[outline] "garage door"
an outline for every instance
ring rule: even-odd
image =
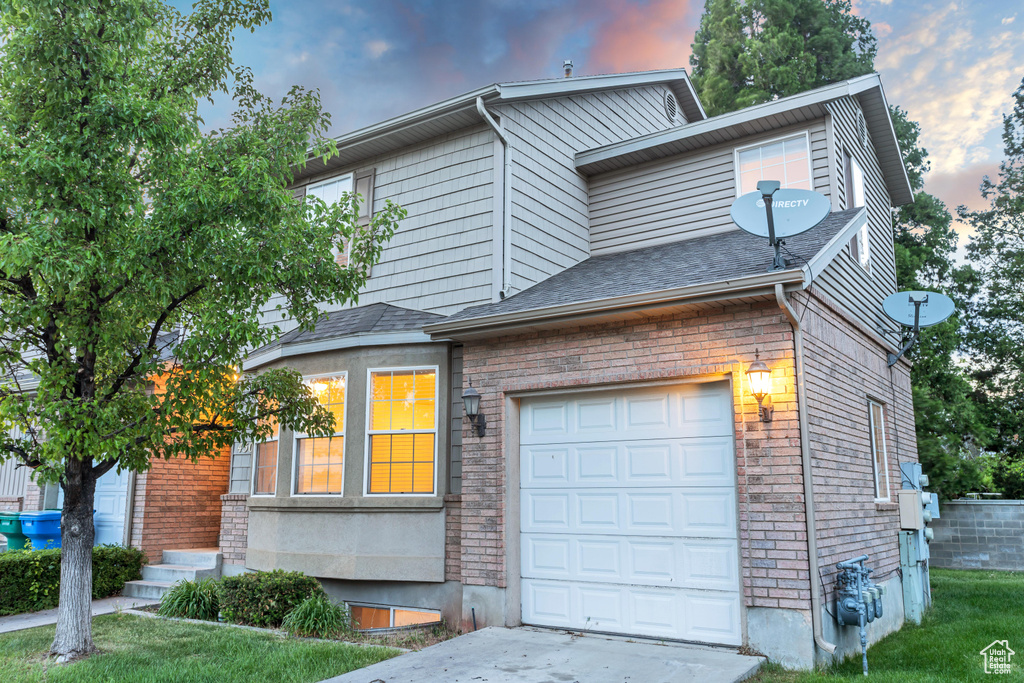
[[[96,482],[94,502],[95,545],[111,544],[124,545],[125,521],[130,475],[129,471],[118,472],[116,468],[102,475]],[[63,508],[63,490],[58,487],[58,507]]]
[[[601,393],[523,399],[520,416],[522,620],[528,624],[734,645],[741,645],[740,600],[732,398],[728,384],[720,382]]]

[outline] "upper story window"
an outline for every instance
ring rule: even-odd
[[[338,202],[345,194],[353,192],[353,175],[347,174],[313,184],[306,188],[306,195],[319,198],[328,205]],[[343,249],[336,249],[335,259],[338,264],[344,266],[348,264],[350,253],[350,245],[346,244]]]
[[[870,436],[873,464],[874,486],[876,500],[890,500],[889,473],[887,458],[885,434],[885,410],[882,404],[869,400],[868,404],[869,410],[869,418]]]
[[[256,446],[253,488],[252,495],[274,495],[276,491],[278,464],[278,449],[280,429],[279,425],[275,419],[273,425],[273,432],[270,438]]]
[[[436,451],[437,445],[437,367],[370,370],[369,377],[368,431],[366,494],[414,494],[429,495],[435,492]]]
[[[843,155],[844,163],[843,173],[845,186],[846,208],[857,208],[865,206],[865,181],[861,164],[846,150]],[[868,225],[866,222],[857,235],[852,238],[850,244],[850,251],[852,258],[870,273],[870,237]]]
[[[736,149],[735,154],[738,196],[755,191],[757,182],[761,180],[778,180],[784,188],[812,189],[808,134],[804,133]]]
[[[328,437],[309,437],[296,432],[293,452],[295,464],[294,475],[294,495],[341,495],[343,491],[343,478],[345,427],[346,373],[316,377],[306,380],[318,402],[334,415],[335,433]]]

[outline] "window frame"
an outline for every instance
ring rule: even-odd
[[[346,602],[349,608],[357,607],[366,609],[389,610],[389,626],[376,628],[365,629],[361,628],[356,630],[360,632],[373,631],[380,631],[385,629],[402,628],[394,626],[395,616],[395,611],[402,611],[415,612],[434,615],[438,617],[437,621],[425,622],[421,624],[433,624],[440,623],[443,617],[440,610],[427,608],[418,608],[389,605],[360,603],[358,602]]]
[[[439,447],[440,401],[440,392],[441,374],[439,365],[418,365],[414,366],[382,367],[367,368],[366,379],[366,407],[364,433],[364,452],[363,497],[412,497],[429,498],[438,496]],[[432,493],[371,493],[369,485],[371,470],[371,437],[376,434],[393,434],[402,432],[411,434],[424,433],[434,433],[433,478]],[[384,431],[372,430],[371,413],[373,400],[372,379],[374,373],[404,371],[416,371],[419,370],[433,370],[435,375],[434,409],[435,417],[433,430],[415,430]]]
[[[843,152],[844,164],[844,178],[846,205],[846,209],[866,208],[867,197],[866,188],[866,182],[862,165],[848,149]],[[851,240],[850,249],[850,254],[854,261],[868,274],[872,274],[872,264],[869,222],[866,222]],[[856,254],[854,254],[853,246],[856,241]],[[860,203],[856,201],[859,189]]]
[[[808,179],[811,191],[814,187],[813,165],[811,155],[811,150],[809,130],[805,130],[780,136],[749,144],[735,147],[733,151],[735,190],[736,197],[742,196],[742,186],[740,165],[739,158],[740,153],[747,150],[793,139],[803,136],[807,150]]]
[[[303,201],[310,196],[310,191],[322,186],[339,182],[345,179],[348,180],[350,189],[347,192],[351,195],[355,195],[356,179],[356,172],[349,172],[340,174],[311,183],[305,186],[304,189]],[[336,261],[341,256],[345,257],[345,266],[346,268],[351,256],[351,241],[346,241],[344,253],[339,248],[334,256]]]
[[[277,495],[277,485],[279,484],[280,472],[281,442],[281,426],[278,422],[276,437],[257,442],[252,443],[252,452],[251,483],[250,496],[255,497],[273,497]],[[276,440],[277,446],[274,466],[275,474],[274,491],[270,493],[258,493],[255,486],[259,476],[259,456],[258,451],[259,445]]]
[[[871,398],[867,400],[868,406],[869,428],[869,438],[873,476],[874,492],[874,502],[891,502],[891,486],[887,448],[887,437],[885,404]],[[875,440],[875,405],[879,408],[881,419],[880,427],[884,481],[884,497],[879,495],[880,491],[877,450],[878,445]]]
[[[344,418],[341,432],[335,432],[332,437],[310,437],[307,433],[295,431],[292,434],[292,458],[290,491],[289,498],[338,498],[344,496],[345,488],[345,479],[347,440],[347,428],[349,420],[347,415],[349,404],[349,391],[348,370],[302,376],[302,380],[305,385],[317,379],[331,379],[344,376],[345,391],[344,406]],[[341,469],[342,473],[341,488],[340,493],[297,493],[299,455],[298,443],[300,439],[309,438],[334,438],[342,436],[342,458]]]

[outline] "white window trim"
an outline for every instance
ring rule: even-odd
[[[734,170],[735,194],[737,197],[741,196],[741,176],[739,160],[740,153],[747,150],[779,142],[797,138],[803,135],[807,148],[808,177],[811,190],[814,190],[814,184],[813,167],[811,155],[811,147],[808,129],[798,132],[776,137],[734,148]]]
[[[293,432],[292,447],[292,461],[290,491],[290,497],[306,499],[311,498],[338,498],[344,496],[345,486],[346,453],[347,445],[346,433],[348,424],[349,388],[348,375],[347,371],[328,373],[322,373],[311,375],[305,375],[301,378],[305,384],[317,379],[331,379],[339,377],[343,377],[345,381],[344,417],[341,431],[334,433],[332,438],[342,436],[342,472],[341,491],[337,493],[297,493],[298,447],[298,441],[303,438],[325,438],[323,437],[309,437],[307,433]]]
[[[366,406],[364,452],[363,489],[363,497],[394,497],[403,498],[416,497],[429,498],[438,496],[438,465],[440,404],[439,395],[441,379],[439,366],[435,365],[417,366],[368,368],[366,378]],[[434,473],[433,489],[431,493],[369,493],[371,435],[378,433],[396,433],[391,431],[377,432],[371,429],[372,385],[372,373],[403,371],[415,371],[417,370],[433,370],[435,374],[435,413],[434,428],[430,430],[399,430],[408,434],[426,433],[434,433]]]
[[[868,398],[869,426],[869,439],[872,465],[875,502],[889,502],[891,498],[889,468],[887,449],[887,438],[885,422],[885,405],[877,401]],[[883,463],[884,487],[885,497],[878,496],[879,480],[878,463],[875,440],[875,427],[874,406],[880,406],[882,417],[881,431]]]
[[[349,181],[350,190],[347,192],[351,195],[355,195],[355,172],[351,172],[334,176],[307,185],[305,189],[306,197],[310,196],[310,191],[318,187],[336,183],[346,179]],[[351,239],[345,245],[345,251],[346,263],[351,260]],[[341,255],[341,250],[334,250],[338,252],[334,254],[335,258]]]
[[[280,475],[281,437],[281,427],[278,423],[277,433],[277,437],[252,443],[252,461],[251,484],[250,496],[254,497],[272,497],[276,496]],[[275,461],[275,481],[274,492],[270,493],[257,493],[255,489],[255,484],[259,474],[258,459],[258,446],[263,443],[267,443],[272,441],[276,441],[278,445]]]

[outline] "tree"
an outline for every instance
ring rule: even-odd
[[[850,0],[752,0],[742,3],[737,0],[705,0],[705,10],[693,43],[690,61],[694,84],[708,114],[713,116],[872,72],[877,46],[869,22],[853,14]]]
[[[358,227],[355,197],[330,206],[319,201],[297,202],[285,187],[311,148],[323,158],[333,151],[317,92],[294,88],[277,104],[255,91],[251,73],[231,62],[232,31],[255,28],[271,19],[267,0],[199,0],[187,17],[157,0],[67,0],[0,3],[0,362],[5,376],[0,385],[0,428],[20,427],[28,439],[0,441],[0,458],[17,458],[43,481],[58,482],[64,491],[60,604],[52,655],[63,661],[92,653],[90,613],[93,500],[96,480],[111,468],[145,470],[151,457],[200,459],[235,441],[266,438],[274,420],[314,434],[333,434],[332,416],[320,408],[295,371],[273,370],[240,379],[236,374],[247,350],[269,342],[281,333],[277,323],[260,327],[259,314],[278,293],[293,318],[307,329],[316,323],[319,302],[352,302],[403,211],[389,204],[368,226]],[[198,102],[227,94],[237,108],[230,129],[202,133]],[[331,251],[343,242],[351,242],[350,266],[338,266]]]
[[[967,247],[968,258],[976,274],[979,285],[967,341],[973,372],[983,399],[980,405],[995,434],[990,447],[1000,455],[1000,462],[994,474],[995,484],[1008,495],[1019,495],[1024,489],[1024,352],[1024,247],[1024,79],[1013,95],[1013,108],[1003,119],[1004,160],[1000,164],[998,178],[994,180],[986,176],[980,186],[982,197],[989,201],[989,209],[971,212],[962,206],[958,208],[959,217],[972,228],[973,235]]]

